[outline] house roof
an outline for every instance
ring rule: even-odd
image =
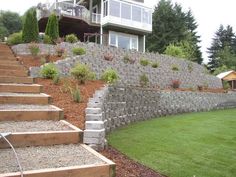
[[[217,75],[216,77],[220,78],[221,79],[222,79],[232,73],[236,71],[232,70],[230,71],[224,72]]]

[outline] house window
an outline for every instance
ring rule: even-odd
[[[121,18],[127,19],[131,20],[131,5],[122,3],[121,6]]]
[[[111,16],[120,17],[120,2],[119,2],[112,0],[110,2],[110,12],[109,12]]]
[[[141,22],[141,11],[142,11],[140,7],[134,6],[132,8],[132,17],[134,21]]]
[[[107,16],[108,14],[108,1],[105,1],[104,4],[104,8],[103,17]]]
[[[138,50],[138,36],[134,35],[124,34],[126,33],[121,33],[110,31],[109,34],[109,45],[114,46],[121,48],[128,49],[128,50],[131,49]]]

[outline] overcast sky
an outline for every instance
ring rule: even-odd
[[[215,32],[219,27],[220,24],[233,26],[235,32],[236,30],[236,13],[235,9],[236,5],[236,0],[172,0],[172,2],[176,2],[182,5],[185,10],[191,9],[196,20],[199,25],[198,29],[198,33],[201,37],[202,42],[201,43],[203,55],[204,59],[207,59],[206,48],[210,46],[213,37]],[[22,14],[30,7],[36,5],[40,2],[52,1],[54,0],[0,0],[0,10],[9,10],[17,12]],[[145,2],[149,7],[153,7],[157,4],[159,0],[145,0]]]

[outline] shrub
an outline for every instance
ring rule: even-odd
[[[50,36],[46,35],[43,37],[43,43],[46,44],[52,44],[53,42]]]
[[[179,67],[176,65],[172,65],[172,70],[175,71],[179,71]]]
[[[22,36],[23,41],[27,43],[33,42],[37,42],[39,37],[39,32],[38,23],[36,15],[36,10],[32,10],[27,12],[25,22],[23,27]]]
[[[59,74],[55,75],[53,77],[53,82],[55,85],[59,84],[60,80],[60,78]]]
[[[140,64],[143,66],[145,66],[149,65],[149,60],[143,58],[140,60]]]
[[[226,91],[227,90],[230,88],[230,84],[226,81],[223,81],[223,87]]]
[[[57,56],[60,57],[64,54],[65,50],[65,49],[59,46],[56,48],[56,50]]]
[[[181,82],[178,80],[172,80],[171,83],[171,87],[174,89],[176,89],[180,87]]]
[[[125,63],[128,64],[126,63],[134,64],[135,62],[135,60],[131,58],[127,53],[123,58],[124,63]]]
[[[78,103],[81,102],[81,95],[80,90],[77,86],[75,89],[71,91],[71,93],[73,101]]]
[[[78,42],[78,38],[77,37],[75,34],[68,34],[70,35],[66,35],[66,40],[65,38],[66,42],[72,43],[74,43]]]
[[[119,77],[116,71],[112,69],[109,69],[105,70],[101,77],[102,80],[109,84],[114,84],[119,78]]]
[[[74,55],[82,55],[86,54],[86,50],[84,48],[80,48],[76,47],[72,49],[72,51]]]
[[[52,40],[56,40],[59,36],[59,29],[57,16],[54,13],[50,15],[48,19],[48,21],[46,27],[45,34],[49,36]]]
[[[86,79],[87,80],[90,80],[91,78],[91,73],[92,73],[89,68],[86,64],[82,64],[78,63],[75,67],[71,69],[71,73],[74,78],[78,80],[80,84],[85,84]]]
[[[46,61],[45,57],[41,57],[43,58],[40,58],[40,64],[42,65],[46,63]]]
[[[29,46],[30,53],[34,56],[37,56],[39,54],[40,50],[39,46],[37,44],[33,43],[32,42]]]
[[[17,32],[19,33],[14,33],[9,36],[7,42],[8,45],[14,45],[18,44],[23,43],[22,36],[22,32]]]
[[[141,76],[140,74],[139,81],[141,86],[143,87],[148,85],[149,81],[149,80],[146,74],[142,74]]]
[[[154,62],[150,65],[154,68],[158,68],[159,67],[159,63],[158,62]]]
[[[53,63],[49,63],[49,64],[44,65],[41,70],[41,72],[40,72],[42,77],[48,79],[53,79],[54,77],[54,76],[58,75],[58,70],[54,64]]]

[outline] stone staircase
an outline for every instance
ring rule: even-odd
[[[42,86],[34,83],[34,79],[28,76],[28,70],[17,60],[9,47],[0,43],[0,134],[0,177],[11,177],[22,176],[22,174],[19,169],[22,167],[24,176],[31,177],[45,177],[49,176],[64,177],[111,177],[115,176],[115,164],[87,146],[82,143],[82,138],[83,132],[78,128],[63,120],[63,110],[52,105],[52,99],[49,95],[42,93]],[[6,133],[8,134],[5,138],[14,146],[21,165],[17,164],[12,150],[2,135]]]

